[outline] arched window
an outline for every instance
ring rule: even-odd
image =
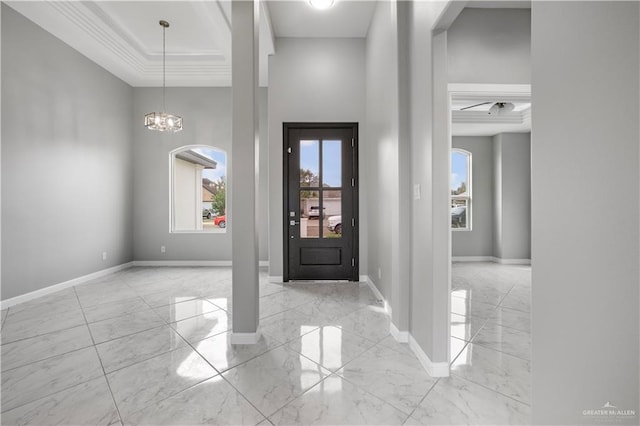
[[[471,169],[472,163],[471,153],[467,151],[459,149],[452,149],[451,156],[451,175],[450,179],[451,201],[451,227],[455,230],[471,230],[471,223],[472,179]]]
[[[227,184],[227,156],[225,151],[215,147],[203,145],[191,145],[178,148],[170,153],[170,173],[171,185],[170,208],[170,226],[171,232],[201,232],[222,233],[226,232],[227,220],[226,216]]]

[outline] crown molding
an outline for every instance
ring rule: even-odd
[[[525,116],[524,112],[529,110],[518,112],[510,112],[509,114],[501,115],[497,115],[489,114],[485,111],[452,111],[452,123],[472,123],[517,124],[521,124],[525,122]]]
[[[456,110],[451,111],[452,129],[452,134],[456,136],[465,135],[491,135],[507,131],[515,131],[519,132],[531,130],[531,108],[521,111],[514,111],[504,115],[497,115],[489,114],[485,111],[466,110],[462,111]],[[531,84],[481,84],[449,83],[448,90],[451,101],[462,100],[478,103],[487,102],[531,102]]]
[[[133,30],[120,23],[115,15],[106,7],[96,2],[64,1],[31,2],[27,1],[10,1],[6,4],[119,78],[133,86],[140,87],[158,87],[162,85],[162,52],[149,51],[135,35]],[[220,3],[216,2],[184,2],[193,8],[194,15],[203,20],[207,28],[211,28],[219,45],[229,47],[221,50],[212,49],[187,52],[167,52],[166,80],[167,86],[180,87],[202,87],[231,86],[230,25]],[[115,3],[106,6],[118,7]]]

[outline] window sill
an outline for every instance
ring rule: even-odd
[[[225,234],[227,233],[227,228],[213,228],[215,229],[199,230],[170,230],[171,235],[172,234]]]

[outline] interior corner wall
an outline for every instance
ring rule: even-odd
[[[283,277],[283,122],[358,122],[360,131],[359,146],[360,250],[360,274],[364,274],[367,269],[367,222],[369,213],[366,207],[367,192],[371,186],[367,179],[369,141],[365,132],[365,40],[356,38],[347,39],[339,38],[313,39],[296,38],[277,38],[275,42],[276,53],[269,58],[269,94],[268,98],[269,142],[269,275],[273,277]]]
[[[614,421],[619,424],[639,424],[639,272],[640,130],[637,122],[640,112],[640,60],[640,2],[537,2],[533,1],[532,7],[532,101],[535,109],[532,145],[532,367],[532,412],[534,424],[582,424]],[[603,418],[589,415],[589,410],[600,410],[608,401],[621,410],[634,410],[634,415]]]
[[[448,77],[450,83],[472,83],[527,84],[531,82],[531,13],[529,9],[469,8],[463,10],[447,31]]]
[[[132,88],[7,6],[2,4],[2,279],[2,300],[8,299],[124,263],[132,261],[132,171],[131,148],[132,142],[133,92]],[[107,260],[102,260],[102,252],[107,252]]]
[[[370,191],[367,201],[369,220],[367,232],[369,236],[369,262],[368,275],[385,298],[393,305],[393,283],[399,280],[393,275],[398,273],[397,256],[398,246],[394,239],[398,232],[399,210],[399,146],[398,123],[398,77],[397,24],[394,2],[380,1],[376,6],[366,41],[366,136],[369,146],[367,161],[369,165],[366,179],[375,190]]]
[[[147,113],[156,109],[162,103],[162,88],[134,88],[134,116],[140,119],[140,125],[134,126],[133,156],[134,160],[133,186],[134,190],[134,261],[231,261],[231,238],[233,230],[233,214],[230,201],[233,184],[230,171],[236,161],[244,161],[240,158],[234,158],[231,140],[231,89],[227,87],[219,88],[167,88],[166,96],[168,109],[184,118],[184,129],[177,133],[163,133],[148,131],[142,124],[142,118]],[[170,232],[170,169],[170,152],[182,146],[196,144],[209,145],[224,150],[227,155],[227,213],[231,219],[225,233]],[[268,192],[265,184],[269,159],[266,154],[267,138],[267,89],[260,89],[260,148],[259,163],[261,180],[258,196],[260,260],[267,260],[267,211]],[[167,252],[161,253],[160,246],[165,246]]]
[[[493,141],[491,136],[453,136],[452,141],[452,147],[462,149],[470,152],[472,157],[472,170],[471,183],[472,187],[471,216],[471,230],[458,231],[452,230],[452,257],[494,257],[493,243],[494,231],[494,191],[493,176],[494,172],[493,149]]]

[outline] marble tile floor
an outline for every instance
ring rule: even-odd
[[[412,416],[421,421],[437,423],[444,419],[432,411],[436,401],[444,395],[456,395],[469,402],[461,408],[476,407],[457,418],[459,422],[510,424],[526,424],[530,422],[531,386],[531,342],[530,319],[531,293],[531,267],[520,265],[502,265],[491,263],[454,263],[452,268],[451,327],[451,378],[440,380],[436,389],[443,392],[431,392]],[[487,395],[479,400],[489,399],[485,405],[476,404],[473,395]],[[492,403],[504,408],[499,411],[488,410]]]
[[[1,311],[1,423],[5,425],[67,425],[328,424],[409,424],[529,424],[530,411],[530,268],[490,264],[453,264],[451,377],[443,379],[430,378],[406,344],[397,343],[389,333],[389,318],[365,283],[270,284],[264,271],[260,276],[262,339],[255,345],[231,345],[231,268],[133,268]]]

